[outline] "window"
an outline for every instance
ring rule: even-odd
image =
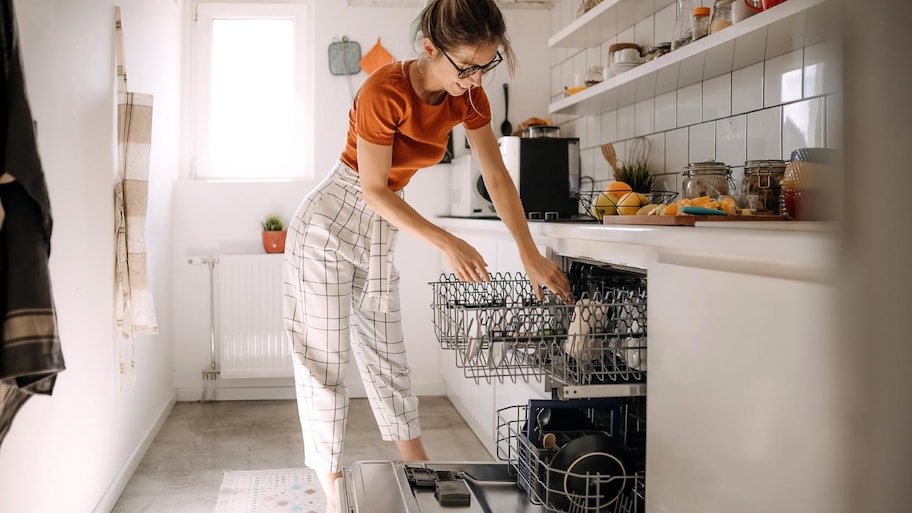
[[[192,69],[194,116],[194,154],[193,177],[202,179],[240,180],[312,179],[312,88],[305,70],[310,68],[305,4],[227,4],[199,3],[197,9],[194,30],[194,52]]]

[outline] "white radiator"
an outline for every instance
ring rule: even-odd
[[[220,255],[216,266],[218,289],[218,329],[220,374],[222,378],[264,378],[293,376],[291,353],[284,328],[282,297],[282,254],[260,254],[256,255]]]

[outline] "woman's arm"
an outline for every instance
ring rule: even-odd
[[[359,174],[364,202],[384,219],[398,228],[431,244],[442,252],[450,268],[459,280],[471,282],[490,281],[490,276],[486,268],[487,264],[481,254],[466,242],[428,221],[388,187],[388,178],[391,167],[392,147],[370,143],[359,136],[357,144]]]
[[[566,302],[572,302],[571,289],[567,277],[555,263],[548,259],[539,252],[529,230],[521,200],[514,184],[505,167],[497,141],[490,126],[486,125],[480,129],[466,131],[472,149],[481,166],[484,183],[493,201],[497,212],[515,240],[524,266],[537,297],[541,299],[540,287],[545,286]]]

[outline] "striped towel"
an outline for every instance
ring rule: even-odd
[[[3,326],[0,341],[0,443],[6,434],[18,410],[34,394],[52,394],[57,374],[65,368],[59,340],[48,267],[52,222],[48,193],[37,147],[33,120],[27,98],[12,1],[2,0],[0,7],[0,45],[3,54],[5,103],[0,122],[5,129],[0,150],[4,175],[0,189],[3,219],[0,229],[0,320]]]
[[[156,334],[158,329],[153,300],[148,281],[145,229],[148,200],[148,180],[151,145],[153,96],[148,94],[128,92],[123,43],[123,33],[119,7],[115,7],[115,15],[118,134],[117,180],[115,186],[115,222],[116,244],[115,275],[117,290],[115,300],[115,321],[123,337],[133,345],[133,333]],[[135,378],[135,362],[131,355],[131,385]],[[121,351],[121,374],[126,372]]]

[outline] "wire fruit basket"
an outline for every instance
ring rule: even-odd
[[[623,211],[617,208],[627,191],[612,191],[605,189],[609,184],[615,182],[607,181],[600,182],[595,181],[591,191],[581,191],[577,193],[582,213],[592,218],[600,220],[602,216],[619,214],[623,215]],[[678,195],[676,191],[652,191],[645,193],[638,193],[642,196],[636,201],[639,206],[644,206],[648,204],[665,205],[674,203]]]

